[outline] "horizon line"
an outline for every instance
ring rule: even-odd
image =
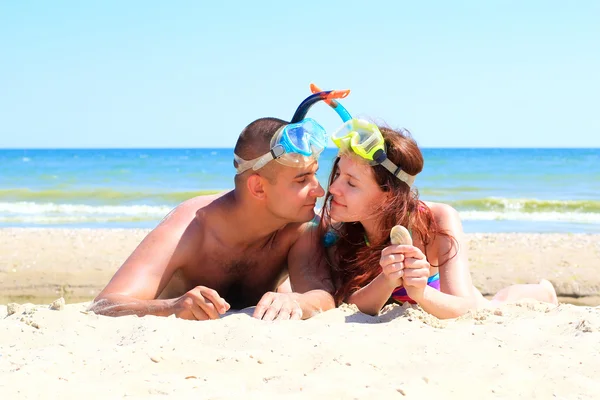
[[[17,151],[40,150],[233,150],[235,147],[0,147],[0,151]],[[495,149],[506,150],[516,150],[521,149],[534,150],[600,150],[600,147],[581,147],[577,146],[569,147],[563,147],[559,146],[553,147],[549,146],[545,147],[540,147],[526,146],[522,147],[490,146],[419,146],[420,149],[450,149],[459,150],[482,149],[490,150]],[[326,147],[325,150],[332,149],[333,151],[337,147]]]

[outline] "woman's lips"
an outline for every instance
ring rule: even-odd
[[[338,202],[334,199],[332,199],[332,205],[344,207],[346,206]]]

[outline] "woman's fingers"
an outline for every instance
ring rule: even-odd
[[[424,259],[425,257],[421,250],[417,247],[410,245],[392,245],[383,249],[381,254],[382,258],[389,255],[394,254],[402,254],[406,257],[409,257],[419,259]]]
[[[391,264],[403,262],[405,258],[404,254],[393,254],[383,255],[383,253],[380,259],[380,265],[383,267],[387,265],[391,265]]]
[[[383,273],[391,279],[393,278],[396,279],[402,277],[404,268],[404,264],[403,262],[399,262],[397,263],[393,263],[386,265],[381,269],[383,269]]]

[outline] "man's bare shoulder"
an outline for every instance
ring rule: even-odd
[[[290,245],[294,245],[301,238],[303,241],[308,240],[308,237],[312,237],[316,235],[318,227],[319,221],[317,217],[312,220],[307,222],[299,223],[290,223],[284,228],[284,232],[291,238]]]
[[[216,194],[196,196],[181,203],[167,214],[161,222],[161,224],[166,223],[174,223],[187,221],[188,223],[191,221],[200,213],[206,212],[207,208],[220,199],[221,199],[231,192],[222,192]]]

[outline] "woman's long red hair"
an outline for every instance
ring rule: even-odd
[[[332,270],[332,276],[336,289],[334,297],[338,305],[345,300],[355,291],[366,285],[381,273],[379,262],[382,249],[390,245],[389,234],[392,227],[399,224],[409,228],[412,232],[413,237],[419,237],[425,247],[432,242],[436,235],[448,236],[455,243],[454,238],[439,230],[431,211],[419,198],[417,189],[412,189],[405,183],[394,176],[382,166],[376,164],[373,168],[375,180],[383,191],[391,193],[387,201],[374,207],[374,217],[378,220],[382,235],[378,241],[365,245],[365,231],[359,222],[342,223],[338,228],[331,224],[330,211],[332,194],[327,192],[321,214],[321,224],[319,228],[319,240],[323,243],[326,233],[333,231],[338,237],[335,247],[333,260],[328,260]],[[424,164],[423,156],[416,143],[407,131],[397,131],[384,127],[379,127],[385,140],[388,158],[408,174],[416,175],[422,171]],[[337,174],[339,157],[334,162],[329,182],[330,187]]]

